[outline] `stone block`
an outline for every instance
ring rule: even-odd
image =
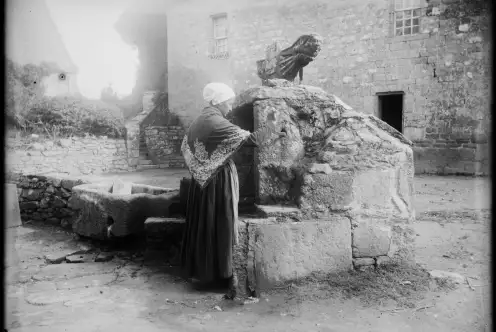
[[[65,189],[70,190],[75,186],[80,185],[86,182],[80,179],[76,179],[66,178],[61,180],[60,186]]]
[[[63,199],[59,197],[55,196],[52,201],[51,206],[57,208],[62,208],[67,206],[67,202]]]
[[[378,267],[383,266],[390,264],[391,264],[391,260],[390,257],[386,256],[380,256],[376,257],[376,264]]]
[[[302,207],[305,209],[311,208],[318,206],[325,206],[332,210],[344,210],[348,209],[353,201],[353,174],[349,172],[335,171],[330,174],[313,174],[312,176],[305,178],[302,190],[303,194],[301,200]]]
[[[5,201],[4,229],[14,227],[21,226],[22,224],[20,212],[20,207],[18,198],[18,194],[16,185],[8,183],[4,185]]]
[[[64,250],[61,250],[44,256],[47,263],[52,264],[59,264],[66,260],[66,257],[70,256],[85,253],[80,250],[68,249]]]
[[[71,255],[66,257],[66,262],[69,263],[84,263],[93,261],[95,256],[94,254],[74,254],[76,255]]]
[[[325,164],[315,163],[310,166],[309,171],[310,174],[314,174],[318,173],[329,174],[332,172],[332,169],[329,164]]]
[[[390,249],[391,240],[392,234],[391,229],[392,228],[368,221],[361,221],[356,228],[352,229],[352,244],[353,256],[354,258],[373,257],[387,255]]]
[[[415,261],[415,256],[414,245],[416,234],[411,225],[407,224],[396,223],[393,219],[391,222],[390,220],[391,230],[391,242],[390,249],[387,255],[389,257],[395,262],[398,262],[408,264],[413,264]]]
[[[413,141],[416,140],[420,140],[424,139],[425,135],[425,130],[424,128],[410,127],[406,127],[404,130],[404,135],[409,139]]]
[[[165,238],[169,236],[176,236],[180,235],[186,222],[184,218],[163,218],[153,217],[151,218],[147,218],[144,225],[147,237]]]
[[[35,201],[29,201],[25,202],[21,202],[19,205],[20,209],[23,210],[37,209],[40,205],[39,206],[39,202]]]
[[[359,208],[364,209],[374,209],[392,208],[391,195],[393,189],[391,186],[395,175],[392,169],[374,169],[370,170],[364,170],[355,175],[353,182],[353,197]]]
[[[248,263],[247,267],[248,277],[256,288],[258,293],[284,282],[307,276],[314,272],[322,272],[327,273],[344,271],[352,268],[351,233],[351,227],[348,219],[343,217],[330,222],[315,221],[286,224],[278,224],[267,222],[258,222],[248,221]]]
[[[295,221],[301,218],[301,210],[295,207],[275,205],[257,205],[256,208],[261,217],[266,218],[275,218],[279,220],[283,219],[286,220],[291,220]]]
[[[24,189],[22,195],[23,198],[34,201],[41,199],[44,191],[43,189]]]
[[[354,258],[353,261],[353,265],[355,269],[362,269],[370,267],[375,267],[375,259],[373,258]]]

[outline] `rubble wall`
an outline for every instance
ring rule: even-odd
[[[57,139],[48,139],[27,137],[23,138],[9,138],[6,142],[6,166],[8,172],[28,174],[53,173],[63,173],[69,175],[86,175],[113,172],[123,172],[135,169],[128,164],[128,153],[125,139],[110,139],[103,137],[77,137]]]
[[[78,209],[71,204],[72,191],[72,187],[89,182],[75,177],[57,177],[37,175],[17,175],[11,174],[5,181],[16,184],[17,188],[17,197],[19,204],[21,215],[21,220],[24,222],[37,221],[70,229],[74,220],[78,215]]]
[[[147,151],[153,161],[161,165],[165,165],[171,168],[185,168],[185,163],[181,151],[181,145],[186,131],[180,126],[150,126],[145,128],[145,136]]]

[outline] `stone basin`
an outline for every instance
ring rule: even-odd
[[[179,201],[179,189],[165,188],[132,183],[126,183],[130,188],[130,194],[114,194],[114,183],[94,183],[80,185],[73,188],[73,195],[69,202],[71,208],[79,211],[79,215],[73,224],[73,231],[79,235],[104,240],[110,236],[119,237],[143,233],[145,220],[150,217],[166,217],[178,213]]]

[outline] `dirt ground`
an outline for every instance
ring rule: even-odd
[[[63,231],[52,228],[28,225],[9,231],[9,236],[16,236],[16,247],[19,264],[6,270],[8,284],[6,314],[8,332],[109,331],[247,331],[254,329],[258,331],[320,331],[324,332],[353,331],[490,331],[490,286],[489,269],[490,263],[489,232],[490,180],[486,178],[444,177],[425,177],[416,177],[416,202],[417,220],[414,226],[417,233],[416,251],[417,261],[424,268],[456,272],[466,277],[470,284],[460,284],[453,290],[441,292],[428,292],[414,307],[395,310],[398,304],[390,303],[379,306],[366,305],[357,299],[344,299],[340,297],[305,296],[304,300],[284,292],[261,296],[259,304],[235,305],[222,299],[222,293],[203,293],[195,291],[179,277],[175,269],[162,265],[159,260],[140,257],[126,257],[126,253],[121,253],[110,262],[71,264],[45,264],[45,255],[76,248],[84,249],[84,244]],[[320,291],[310,284],[298,290],[308,295]],[[133,181],[142,183],[147,174],[134,175]],[[152,184],[161,185],[160,176],[152,177]]]

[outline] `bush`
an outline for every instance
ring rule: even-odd
[[[20,66],[7,58],[7,71],[6,75],[7,81],[5,113],[7,121],[9,124],[22,127],[24,114],[29,111],[34,104],[42,99],[44,90],[40,83],[43,77],[49,75],[48,69],[41,66],[28,65],[24,66]]]
[[[120,109],[116,107],[100,101],[66,97],[54,97],[52,98],[43,98],[43,100],[32,107],[30,112],[25,115],[24,120],[24,128],[30,132],[42,132],[52,135],[56,134],[66,136],[70,135],[83,136],[86,134],[103,135],[114,138],[121,138],[125,136],[124,120]]]
[[[41,82],[44,77],[59,71],[56,67],[46,63],[39,66],[29,64],[24,66],[20,66],[7,59],[7,85],[5,111],[6,119],[8,124],[31,133],[36,133],[54,135],[73,135],[82,136],[86,134],[103,135],[114,138],[125,137],[124,121],[121,110],[116,106],[97,100],[91,100],[80,97],[45,97]]]

